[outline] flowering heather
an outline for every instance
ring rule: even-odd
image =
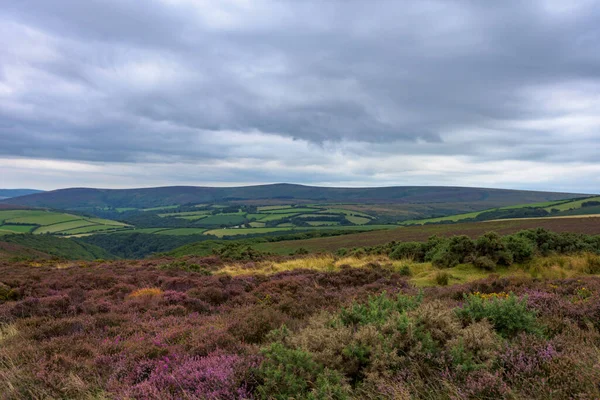
[[[162,267],[173,260],[153,260],[74,263],[66,268],[57,268],[49,261],[40,266],[0,262],[0,286],[7,295],[0,298],[0,399],[77,398],[102,399],[255,399],[287,398],[358,399],[569,398],[600,399],[600,278],[592,276],[547,280],[491,275],[477,281],[417,289],[395,264],[381,256],[376,262],[366,257],[364,265],[294,270],[287,266],[277,273],[252,273],[253,269],[263,270],[260,263],[245,266],[243,275],[219,274],[219,259],[193,259],[198,268]]]

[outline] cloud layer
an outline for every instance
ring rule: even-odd
[[[600,192],[600,6],[597,2],[529,1],[362,1],[150,0],[142,3],[134,0],[9,0],[0,12],[0,186],[52,188],[68,186],[128,187],[179,184],[219,185],[286,182],[358,186],[437,184]]]

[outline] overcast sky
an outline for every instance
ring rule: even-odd
[[[118,188],[175,185],[230,185],[283,182],[339,186],[448,185],[532,189],[600,193],[600,1],[514,1],[274,0],[3,0],[0,9],[0,187],[50,189],[75,186]]]

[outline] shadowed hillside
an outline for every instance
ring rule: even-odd
[[[412,187],[406,186],[371,188],[340,188],[318,187],[288,184],[275,184],[243,187],[167,187],[132,189],[104,189],[76,188],[64,189],[8,199],[2,202],[9,204],[66,209],[86,207],[134,207],[139,208],[192,203],[237,202],[264,200],[280,200],[289,203],[316,202],[374,203],[417,203],[480,202],[484,201],[494,207],[497,206],[565,199],[584,196],[579,194],[476,188],[452,187]]]

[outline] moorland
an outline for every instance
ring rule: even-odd
[[[395,188],[391,197],[372,198],[374,191],[320,193],[299,187],[306,199],[276,196],[260,199],[265,187],[249,191],[209,191],[213,197],[202,203],[168,190],[167,197],[155,201],[138,192],[73,189],[65,193],[44,192],[5,200],[0,209],[0,398],[10,399],[491,399],[600,398],[600,221],[598,196],[488,190]],[[186,196],[206,195],[206,189],[189,191]],[[337,195],[355,198],[338,202]],[[69,198],[80,190],[89,194]]]

